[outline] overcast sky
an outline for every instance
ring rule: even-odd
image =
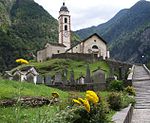
[[[71,17],[72,29],[73,30],[75,31],[76,30],[96,25],[103,23],[107,21],[111,18],[118,12],[122,9],[127,8],[129,8],[139,1],[140,0],[33,0],[44,7],[44,9],[48,11],[53,17],[57,19],[59,15],[59,13],[58,13],[63,2],[65,1],[66,5],[68,8],[70,12]]]

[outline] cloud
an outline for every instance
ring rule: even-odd
[[[118,12],[122,9],[127,8],[129,8],[135,4],[138,0],[65,0],[67,6],[69,10],[71,15],[72,25],[72,29],[75,30],[100,24],[101,23],[103,23],[107,21],[111,18]],[[35,2],[36,2],[43,6],[53,17],[57,19],[58,17],[58,12],[61,6],[63,1],[61,0],[35,0]]]

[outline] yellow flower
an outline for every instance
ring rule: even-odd
[[[88,113],[89,111],[90,113],[90,105],[87,99],[85,99],[83,103],[84,106]]]
[[[83,100],[85,99],[79,98],[78,99],[83,105],[87,111],[88,112],[90,112],[90,105],[87,99]]]
[[[84,100],[85,99],[79,98],[78,99],[83,105]]]
[[[86,90],[86,99],[89,101],[94,103],[95,104],[99,102],[99,98],[95,92],[93,91],[88,90],[87,92]]]
[[[27,60],[23,59],[17,59],[16,62],[18,63],[25,64],[29,64],[29,62]]]
[[[72,101],[76,104],[81,105],[81,102],[79,100],[73,99]]]
[[[53,92],[52,95],[54,98],[59,98],[59,94],[57,92]]]

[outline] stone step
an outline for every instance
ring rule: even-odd
[[[133,108],[138,109],[150,109],[150,107],[144,106],[136,106]],[[150,122],[149,121],[149,123],[150,123]]]
[[[143,99],[147,100],[150,100],[149,97],[145,97],[147,96],[143,97],[137,97],[134,99],[139,100],[145,100]]]
[[[144,96],[150,97],[150,94],[149,93],[145,93],[143,92],[142,94],[142,91],[140,95],[140,93],[137,94],[136,92],[136,97],[140,97],[138,96],[143,97],[141,96],[146,97]]]

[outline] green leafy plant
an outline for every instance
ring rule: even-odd
[[[135,95],[135,91],[134,87],[130,86],[127,87],[123,90],[128,93],[130,95],[136,96]]]
[[[109,94],[108,99],[108,103],[110,104],[110,108],[117,111],[118,110],[120,110],[122,106],[121,94],[116,92],[113,92]]]
[[[88,91],[87,90],[85,99],[80,98],[76,99],[73,99],[74,105],[66,108],[67,109],[63,110],[57,114],[55,118],[53,119],[53,123],[107,123],[109,122],[106,114],[108,113],[108,107],[107,103],[103,100],[100,99],[95,92],[91,91]]]
[[[117,91],[122,91],[124,87],[123,82],[124,81],[118,80],[114,80],[110,83],[109,88],[110,90]]]

